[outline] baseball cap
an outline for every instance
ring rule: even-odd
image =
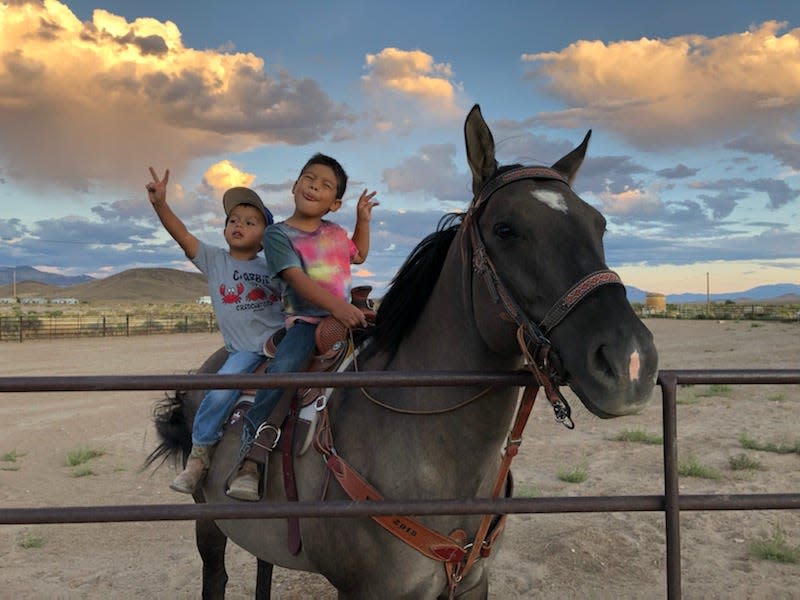
[[[273,215],[264,205],[257,193],[252,189],[245,187],[234,187],[227,190],[223,196],[223,205],[226,216],[229,216],[232,209],[239,204],[245,204],[253,206],[260,210],[264,214],[267,226],[273,223]]]

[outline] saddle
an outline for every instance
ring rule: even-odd
[[[263,465],[267,462],[269,453],[276,449],[298,456],[304,453],[310,445],[318,411],[324,407],[332,389],[316,388],[287,389],[265,423],[259,427],[252,449],[247,457]],[[351,302],[363,311],[369,328],[350,331],[346,326],[332,316],[324,317],[317,326],[315,334],[316,345],[314,354],[310,357],[302,370],[306,372],[330,372],[338,369],[360,341],[368,336],[376,316],[373,302],[369,297],[371,286],[357,286],[351,290]],[[252,406],[256,389],[243,389],[240,399],[225,427],[241,432],[243,418]],[[255,373],[263,373],[274,356],[278,346],[287,331],[281,328],[264,343],[264,353],[267,358],[256,368]],[[292,409],[296,413],[292,423],[293,427],[284,434],[292,444],[278,444],[284,432],[284,422]]]

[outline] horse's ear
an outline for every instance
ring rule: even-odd
[[[497,168],[497,162],[495,158],[495,147],[493,137],[481,114],[480,107],[476,103],[469,113],[464,125],[467,158],[473,177],[472,189],[475,196],[483,186],[494,174]]]
[[[556,162],[551,168],[566,176],[571,186],[579,169],[582,164],[588,147],[588,143],[593,131],[589,130],[583,141],[579,146]]]

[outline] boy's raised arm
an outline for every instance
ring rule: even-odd
[[[169,169],[165,171],[164,177],[160,179],[153,167],[148,167],[153,180],[146,185],[149,199],[162,224],[167,231],[180,246],[188,258],[192,259],[196,256],[199,246],[199,240],[192,234],[188,230],[182,221],[174,213],[166,201],[166,188],[169,177]]]
[[[362,264],[366,259],[369,251],[370,241],[370,224],[372,208],[380,203],[372,200],[378,192],[374,191],[369,193],[366,188],[362,193],[358,201],[357,208],[357,219],[353,234],[351,239],[358,250],[358,256],[353,259],[353,264]]]

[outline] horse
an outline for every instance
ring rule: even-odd
[[[639,412],[650,399],[656,380],[658,359],[652,336],[627,301],[624,285],[605,263],[603,240],[606,223],[603,215],[573,192],[572,185],[585,156],[591,130],[580,145],[550,166],[498,165],[494,140],[477,104],[466,117],[464,128],[467,159],[472,173],[473,199],[464,213],[448,215],[409,255],[380,303],[374,332],[357,363],[358,371],[418,372],[422,371],[503,372],[530,370],[534,392],[542,387],[560,419],[570,425],[568,407],[557,388],[567,384],[592,414],[605,419]],[[327,482],[326,500],[341,501],[367,497],[399,500],[495,497],[505,484],[502,468],[508,466],[509,444],[520,421],[520,407],[529,393],[512,386],[336,389],[328,401],[328,427],[332,440],[324,461],[312,450],[294,459],[298,499],[315,501]],[[304,518],[300,520],[301,548],[294,554],[287,546],[288,525],[284,519],[198,521],[198,546],[204,561],[204,598],[225,593],[224,547],[227,537],[259,559],[258,594],[268,596],[272,565],[320,573],[336,588],[339,598],[487,598],[491,560],[486,516],[477,515],[424,516],[412,522],[396,519],[396,528],[435,532],[446,556],[438,561],[374,518]],[[163,442],[149,457],[176,455],[188,447],[191,419],[203,393],[180,394],[156,421]],[[236,465],[239,437],[228,432],[219,444],[197,501],[236,503],[225,495],[225,481]],[[280,460],[269,459],[264,502],[286,502]],[[336,471],[346,468],[363,480],[373,495],[348,490]],[[225,358],[220,350],[201,367],[201,372],[215,372]],[[480,554],[463,542],[474,538]]]

